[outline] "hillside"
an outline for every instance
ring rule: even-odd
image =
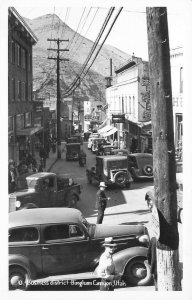
[[[62,52],[61,57],[69,59],[69,62],[60,62],[61,96],[72,82],[75,77],[75,74],[78,73],[86,59],[93,44],[93,42],[77,33],[74,38],[75,32],[58,17],[54,14],[54,22],[51,13],[31,20],[24,18],[26,22],[30,27],[38,38],[38,42],[33,48],[33,65],[34,89],[38,90],[38,95],[41,97],[56,97],[56,61],[48,59],[48,57],[56,57],[56,52],[46,50],[49,48],[56,48],[57,44],[54,42],[47,41],[48,38],[55,39],[59,38],[62,39],[69,39],[69,42],[64,42],[60,43],[60,49],[69,48],[69,51]],[[109,59],[112,58],[113,66],[118,66],[130,58],[130,55],[127,54],[114,47],[108,45],[104,45],[89,72],[77,90],[78,95],[81,99],[94,101],[98,100],[105,101],[105,81],[104,77],[110,75],[109,68],[110,64]],[[52,29],[52,23],[54,24]]]

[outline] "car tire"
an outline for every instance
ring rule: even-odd
[[[67,200],[66,201],[67,203],[67,207],[72,208],[77,208],[77,203],[79,200],[79,195],[75,193],[69,193],[67,196]]]
[[[151,165],[145,165],[143,168],[143,173],[147,176],[153,176],[153,166]]]
[[[125,172],[121,171],[120,171],[116,173],[114,177],[114,180],[117,185],[121,187],[125,186],[125,185],[127,182],[127,174]]]
[[[30,287],[29,286],[30,277],[27,271],[23,268],[19,266],[13,266],[9,268],[9,290],[26,290]]]
[[[140,286],[145,286],[151,284],[152,280],[152,276],[150,272],[150,266],[145,263],[146,259],[145,257],[137,257],[128,262],[128,263],[125,269],[123,277],[124,280],[127,285]]]

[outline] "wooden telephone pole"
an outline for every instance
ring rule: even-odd
[[[177,207],[176,184],[176,174],[175,155],[174,142],[173,119],[170,61],[170,55],[168,29],[167,16],[167,11],[165,7],[154,7],[152,8],[147,8],[147,23],[148,39],[149,61],[150,84],[151,100],[152,127],[153,145],[154,182],[155,193],[154,197],[159,217],[159,228],[160,234],[157,243],[157,261],[158,291],[181,291],[181,281],[180,277],[178,249],[179,239],[177,221]]]
[[[47,39],[47,41],[55,41],[57,44],[57,49],[49,48],[48,49],[48,50],[57,51],[57,56],[56,58],[48,57],[48,59],[58,60],[57,61],[57,158],[60,159],[61,157],[61,134],[60,117],[60,100],[61,102],[60,95],[60,61],[69,61],[69,59],[61,59],[60,56],[60,51],[69,51],[69,49],[60,49],[60,42],[68,41],[70,40],[64,40],[57,38],[59,39]]]

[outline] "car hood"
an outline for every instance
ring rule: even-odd
[[[23,196],[26,195],[34,194],[34,189],[26,189],[24,190],[15,192],[12,194],[10,195],[14,196],[13,195],[17,197]]]
[[[141,225],[109,225],[97,224],[95,228],[95,230],[93,238],[97,239],[109,237],[114,237],[133,236],[131,235],[139,236],[145,234],[147,234],[147,229],[145,226]]]

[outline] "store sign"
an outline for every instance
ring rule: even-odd
[[[112,114],[112,123],[125,123],[125,114],[120,115],[116,115]]]

